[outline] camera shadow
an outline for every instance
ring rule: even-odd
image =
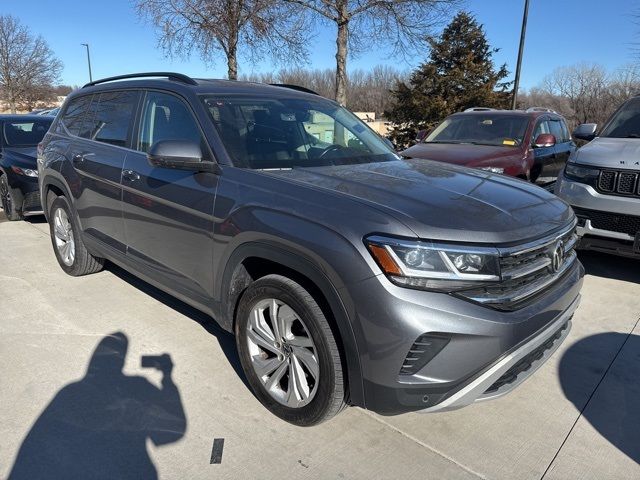
[[[128,348],[128,339],[122,332],[116,332],[101,338],[89,362],[86,375],[78,381],[67,385],[60,390],[35,422],[22,443],[9,476],[9,480],[67,479],[157,479],[157,470],[147,451],[146,443],[148,439],[157,446],[169,444],[182,438],[187,427],[185,414],[179,392],[171,377],[173,366],[170,355],[143,357],[143,365],[158,369],[163,372],[162,387],[158,388],[142,376],[127,376],[122,372]]]

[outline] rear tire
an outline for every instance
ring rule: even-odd
[[[98,272],[103,268],[105,260],[90,254],[85,247],[78,224],[67,200],[64,196],[59,196],[52,202],[49,214],[50,235],[55,255],[62,269],[71,276],[80,276]]]
[[[6,175],[0,175],[0,198],[2,203],[2,207],[8,220],[15,221],[22,220],[23,216],[21,211],[17,209],[16,203],[10,187],[9,187]]]
[[[270,411],[287,422],[300,426],[313,426],[329,419],[345,408],[345,385],[339,349],[330,326],[321,309],[307,290],[289,278],[278,275],[269,275],[259,279],[250,285],[239,300],[235,324],[236,342],[243,369],[256,397]]]

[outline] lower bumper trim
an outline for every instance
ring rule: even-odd
[[[557,349],[569,333],[571,324],[570,320],[578,306],[580,301],[580,295],[573,302],[562,314],[535,337],[514,351],[504,357],[477,377],[463,388],[436,405],[419,411],[419,413],[427,413],[451,410],[461,408],[477,401],[482,401],[499,397],[509,393],[533,374]],[[505,383],[495,390],[487,392],[492,386],[520,362],[540,348],[557,334],[561,332],[560,336],[552,342],[551,346],[545,349],[541,357],[532,361],[530,367],[517,374],[515,379]]]

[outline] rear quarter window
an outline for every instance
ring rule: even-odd
[[[85,116],[91,103],[92,95],[84,95],[73,99],[69,102],[56,127],[56,133],[66,133],[77,136],[80,134]]]

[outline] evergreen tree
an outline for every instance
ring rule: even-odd
[[[510,95],[509,88],[512,82],[503,82],[509,74],[504,64],[497,71],[491,58],[498,50],[489,45],[482,26],[468,12],[460,12],[443,31],[440,37],[432,37],[428,40],[430,47],[429,59],[412,73],[408,82],[399,82],[391,92],[393,99],[392,107],[386,113],[387,118],[396,125],[390,134],[398,147],[409,145],[415,138],[417,131],[432,128],[450,114],[475,106],[498,108],[508,108]]]

